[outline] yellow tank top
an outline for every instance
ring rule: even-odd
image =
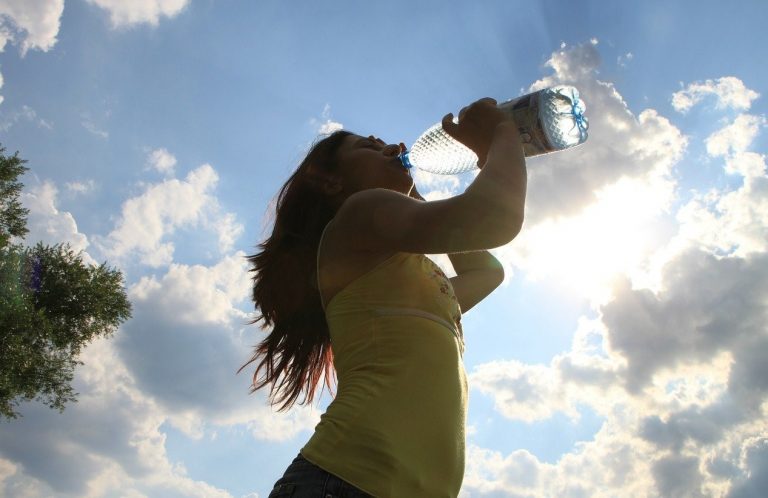
[[[397,253],[351,283],[331,299],[326,310],[338,382],[336,394],[301,453],[309,461],[377,498],[408,498],[457,497],[464,475],[465,430],[467,403],[467,383],[462,358],[464,343],[460,320],[461,312],[450,282],[437,265],[423,254]]]

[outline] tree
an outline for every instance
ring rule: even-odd
[[[71,384],[76,364],[84,364],[76,359],[82,348],[95,338],[110,336],[120,324],[131,317],[131,306],[124,291],[122,273],[104,263],[96,267],[84,263],[80,253],[75,253],[68,244],[57,244],[51,247],[38,243],[33,248],[14,243],[12,237],[22,238],[26,233],[26,210],[21,207],[18,197],[23,186],[17,178],[27,170],[17,153],[10,157],[4,155],[5,149],[0,146],[0,414],[9,420],[19,417],[16,407],[24,400],[39,400],[62,412],[67,402],[77,402]]]
[[[22,165],[27,162],[19,158],[17,151],[11,158],[4,155],[5,149],[0,145],[0,250],[8,245],[11,236],[23,238],[28,231],[26,227],[26,216],[29,212],[21,206],[18,197],[23,185],[16,179],[28,169]]]

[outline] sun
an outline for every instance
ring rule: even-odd
[[[671,197],[669,189],[664,185],[649,180],[623,179],[595,193],[596,201],[573,216],[545,220],[525,229],[507,248],[513,265],[523,271],[528,279],[535,281],[546,281],[569,289],[597,303],[606,302],[610,297],[612,283],[617,277],[640,278],[649,258],[660,246],[665,237],[662,220]]]

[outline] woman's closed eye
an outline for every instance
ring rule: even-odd
[[[386,142],[380,139],[373,136],[369,136],[368,141],[366,146],[379,149],[387,146]]]

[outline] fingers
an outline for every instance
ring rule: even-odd
[[[441,123],[443,128],[449,135],[454,136],[458,127],[458,126],[453,120],[453,113],[449,113],[444,116]]]
[[[476,114],[478,108],[485,107],[497,107],[497,101],[493,98],[489,97],[485,97],[477,100],[471,104],[466,106],[461,109],[459,113],[458,118],[459,124],[463,120],[468,112],[475,112]]]

